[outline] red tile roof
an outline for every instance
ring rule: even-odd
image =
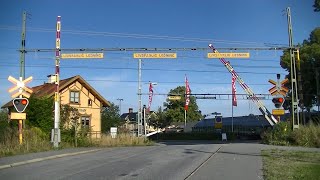
[[[104,98],[89,84],[79,75],[64,79],[59,81],[59,90],[60,92],[76,81],[77,81],[80,83],[90,91],[97,99],[101,101],[103,107],[107,107],[110,106],[110,103]],[[45,84],[37,86],[31,88],[33,91],[32,95],[39,98],[41,97],[48,96],[50,97],[54,95],[55,91],[55,84],[53,83],[45,83]],[[13,106],[11,101],[10,101],[1,107],[2,108],[4,108]]]

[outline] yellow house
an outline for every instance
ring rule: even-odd
[[[79,121],[81,125],[91,127],[92,132],[97,133],[97,137],[100,137],[101,129],[101,111],[103,107],[109,107],[110,103],[104,98],[88,83],[80,76],[78,74],[77,76],[71,77],[67,79],[60,80],[59,88],[61,104],[62,105],[68,104],[72,107],[77,108],[80,114],[80,118]],[[51,76],[47,76],[49,77],[49,82],[39,86],[32,87],[34,97],[42,97],[46,96],[50,97],[54,96],[55,90],[55,84],[51,80]],[[2,108],[7,107],[12,107],[12,101],[3,106]]]

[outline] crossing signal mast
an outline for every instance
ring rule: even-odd
[[[264,105],[254,93],[250,88],[240,77],[230,64],[231,63],[227,61],[223,58],[219,58],[219,59],[233,76],[236,77],[237,80],[240,85],[244,90],[250,98],[257,106],[260,111],[269,123],[272,126],[278,123],[278,122],[276,119]],[[212,49],[213,53],[219,53],[214,47],[212,44],[209,44],[209,48]]]

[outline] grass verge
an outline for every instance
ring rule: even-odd
[[[302,179],[311,180],[320,180],[320,152],[313,152],[295,151],[273,150],[262,150],[263,162],[263,167],[264,179],[269,180],[277,180],[281,179],[285,180],[290,179],[295,179],[304,180]]]
[[[142,137],[137,137],[133,136],[130,134],[118,134],[116,138],[113,138],[109,135],[101,135],[103,136],[99,139],[95,139],[97,140],[93,141],[93,145],[101,147],[108,147],[127,146],[141,146],[154,145],[154,142],[146,138]]]

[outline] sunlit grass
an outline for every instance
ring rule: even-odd
[[[262,150],[263,162],[263,166],[264,178],[267,180],[277,180],[281,179],[285,180],[290,179],[295,179],[299,180],[303,179],[310,180],[320,180],[320,152],[309,152],[295,151],[273,150]]]

